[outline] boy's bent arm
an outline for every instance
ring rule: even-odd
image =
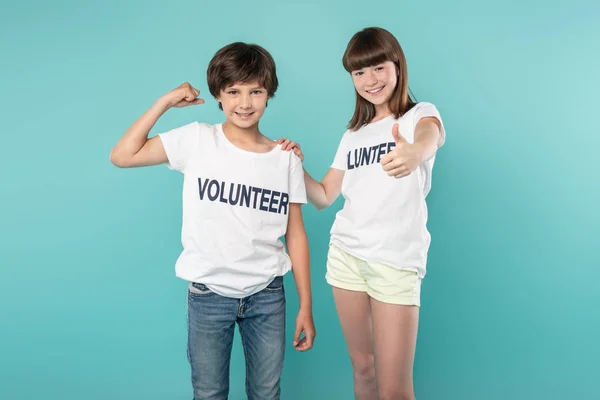
[[[330,206],[338,197],[341,192],[341,188],[344,175],[344,171],[333,168],[330,168],[321,183],[312,178],[305,170],[304,175],[308,199],[317,209],[321,210]]]
[[[172,107],[184,107],[192,105],[203,104],[204,100],[196,97],[199,95],[199,91],[186,82],[158,99],[138,120],[134,122],[115,146],[110,155],[110,161],[115,165],[123,168],[155,165],[168,162],[168,158],[161,140],[159,137],[148,139],[149,132],[163,114]]]
[[[308,242],[302,217],[301,204],[295,203],[291,203],[287,229],[285,236],[287,248],[292,262],[292,271],[299,297],[300,309],[296,322],[296,331],[294,341],[294,346],[301,351],[309,350],[312,346],[313,341],[316,334],[312,314],[312,298],[311,287],[310,266]],[[304,332],[305,337],[300,341],[300,332]]]
[[[159,119],[169,108],[168,104],[164,100],[159,99],[136,121],[132,125],[114,147],[110,155],[110,160],[115,166],[123,168],[147,166],[160,164],[168,161],[166,153],[159,137],[148,139],[149,132]]]

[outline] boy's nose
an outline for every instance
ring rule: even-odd
[[[251,100],[249,96],[243,96],[240,100],[240,107],[246,109],[251,108],[252,104]]]

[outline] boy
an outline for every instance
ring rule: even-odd
[[[235,42],[219,50],[210,62],[207,72],[209,90],[225,114],[225,123],[213,125],[194,122],[148,139],[149,132],[161,115],[170,108],[202,104],[198,91],[186,82],[160,98],[130,127],[111,152],[111,162],[119,167],[135,167],[162,164],[184,173],[182,241],[183,250],[176,263],[176,275],[188,281],[188,359],[191,364],[194,400],[226,399],[229,391],[229,364],[235,325],[239,326],[247,366],[246,389],[249,400],[279,399],[285,342],[285,297],[282,276],[292,268],[300,300],[293,345],[301,352],[312,348],[315,332],[312,314],[308,245],[300,206],[307,202],[302,165],[294,152],[283,152],[278,145],[261,134],[258,125],[269,99],[273,97],[278,86],[275,64],[270,54],[260,46]],[[280,238],[285,235],[289,258]]]

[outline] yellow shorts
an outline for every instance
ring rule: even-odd
[[[420,306],[420,299],[421,279],[416,272],[407,270],[399,270],[384,264],[370,263],[357,258],[347,253],[331,243],[328,254],[326,280],[332,286],[346,290],[366,292],[371,297],[381,302],[400,305]]]

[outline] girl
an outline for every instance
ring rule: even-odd
[[[337,213],[331,232],[326,278],[333,289],[333,295],[353,367],[355,396],[357,400],[388,399],[414,399],[413,370],[420,302],[420,286],[425,274],[430,235],[426,227],[427,217],[426,197],[431,187],[431,177],[436,151],[444,142],[445,134],[440,115],[433,104],[415,102],[409,94],[406,60],[400,45],[392,33],[380,28],[367,28],[355,34],[350,41],[343,57],[343,65],[351,75],[356,93],[356,103],[354,114],[342,139],[330,169],[322,181],[318,182],[305,172],[308,200],[319,209],[329,207],[342,192],[345,202],[342,210]],[[292,150],[303,160],[299,144],[280,138],[283,149]]]

